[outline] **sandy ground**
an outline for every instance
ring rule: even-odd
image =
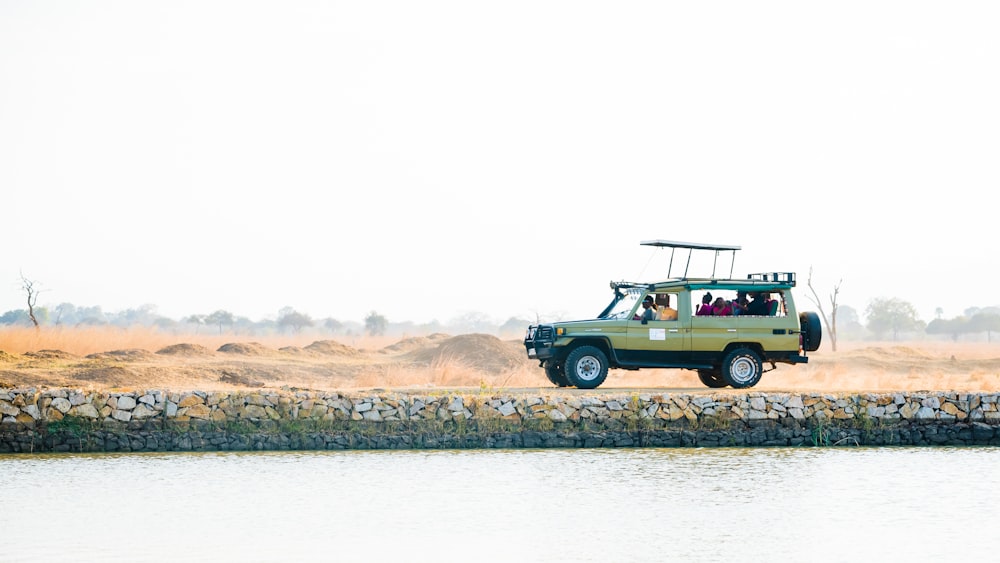
[[[200,390],[204,391],[287,387],[320,390],[486,388],[495,390],[532,388],[553,389],[536,363],[527,359],[520,340],[503,340],[484,334],[453,335],[438,334],[424,337],[406,338],[380,348],[362,350],[333,340],[319,340],[304,346],[269,347],[252,341],[234,341],[215,348],[183,341],[153,350],[130,348],[81,355],[50,349],[12,353],[0,351],[0,387],[66,387],[93,390],[135,389]],[[917,390],[1000,391],[1000,344],[924,342],[894,343],[850,343],[840,343],[837,353],[825,348],[811,354],[808,365],[778,365],[777,369],[766,373],[755,390],[824,392]],[[600,390],[641,389],[708,391],[690,370],[613,370]]]

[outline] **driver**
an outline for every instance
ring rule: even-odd
[[[633,317],[633,320],[640,320],[644,322],[657,319],[658,318],[652,295],[647,295],[642,302],[643,311],[641,315],[637,314]]]

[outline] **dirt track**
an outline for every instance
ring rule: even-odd
[[[535,361],[528,361],[520,341],[479,334],[453,336],[438,334],[424,337],[407,338],[378,349],[358,349],[333,340],[320,340],[301,347],[270,348],[252,341],[230,342],[213,350],[202,345],[180,342],[153,351],[140,349],[111,350],[81,356],[57,350],[41,350],[15,354],[0,351],[0,387],[42,386],[93,389],[157,388],[179,390],[213,390],[287,387],[330,390],[392,388],[419,392],[447,388],[554,391]],[[1000,345],[935,343],[877,344],[847,343],[836,353],[823,349],[810,355],[809,364],[796,366],[782,365],[765,375],[755,391],[816,391],[820,392],[918,390],[997,391],[1000,387]],[[613,371],[598,392],[709,392],[691,371],[682,370]]]

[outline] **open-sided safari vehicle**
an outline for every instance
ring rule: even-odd
[[[596,388],[606,380],[609,369],[676,368],[696,370],[702,383],[709,387],[749,388],[759,383],[766,363],[774,370],[778,363],[794,364],[807,362],[806,352],[818,350],[822,336],[819,316],[812,312],[797,312],[791,290],[795,285],[795,274],[791,272],[750,273],[745,279],[733,279],[732,268],[738,246],[651,240],[639,244],[667,249],[671,252],[667,280],[650,283],[612,282],[613,300],[595,319],[533,325],[528,328],[524,341],[528,356],[539,361],[550,381],[560,387]],[[714,251],[712,274],[708,277],[688,277],[692,251]],[[723,252],[733,252],[728,277],[715,277],[718,258]],[[678,249],[688,251],[682,277],[671,277],[675,254]]]

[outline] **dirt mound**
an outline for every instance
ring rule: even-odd
[[[157,351],[156,354],[165,355],[170,355],[190,357],[209,356],[213,354],[211,350],[203,346],[196,344],[180,343],[167,346]]]
[[[509,344],[494,336],[483,334],[469,334],[447,338],[433,348],[418,350],[406,355],[411,361],[433,365],[439,365],[453,362],[492,374],[501,373],[525,366],[528,362],[526,355]]]
[[[4,351],[0,350],[0,362],[5,363],[13,362],[17,361],[17,357]]]
[[[360,356],[360,351],[355,348],[342,344],[333,340],[324,340],[313,342],[303,349],[322,355],[347,356]]]
[[[124,361],[132,362],[139,361],[149,361],[155,359],[155,355],[144,349],[124,349],[86,355],[86,359],[90,359]]]
[[[272,354],[272,350],[256,342],[249,342],[247,343],[228,343],[221,346],[217,351],[230,354],[235,354],[251,356],[262,356]]]
[[[24,356],[36,359],[73,359],[78,357],[78,356],[59,350],[41,350],[33,352],[26,352]]]
[[[383,347],[379,352],[388,353],[401,353],[428,348],[434,344],[434,341],[427,337],[412,337],[410,338],[406,338],[388,346]]]
[[[427,336],[422,336],[406,338],[379,350],[379,353],[390,354],[405,353],[428,348],[445,340],[452,338],[450,335],[442,333],[434,333]]]

